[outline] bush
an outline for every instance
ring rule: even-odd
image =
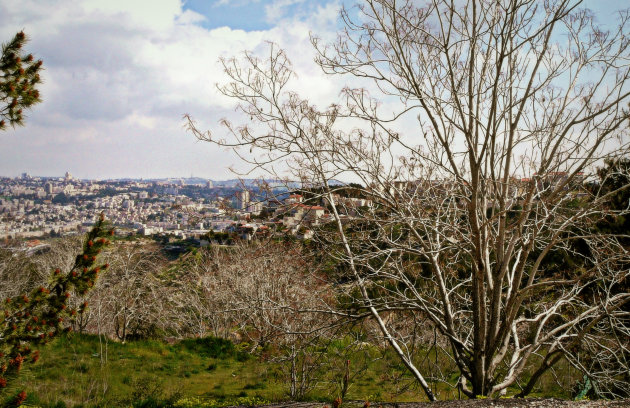
[[[164,404],[160,401],[154,397],[148,397],[148,398],[138,401],[134,401],[132,405],[133,408],[160,408],[165,407],[165,404]]]
[[[266,384],[262,382],[257,382],[259,383],[251,384],[247,384],[242,388],[245,390],[253,390],[262,389],[266,388]]]
[[[181,341],[179,344],[192,353],[198,354],[204,357],[221,359],[225,359],[234,357],[238,358],[241,352],[238,352],[235,346],[230,340],[210,336],[208,337],[193,339],[186,339]]]

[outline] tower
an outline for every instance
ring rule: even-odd
[[[246,209],[250,201],[250,192],[247,190],[243,190],[238,193],[238,208],[241,209]]]

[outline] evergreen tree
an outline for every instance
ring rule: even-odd
[[[37,85],[41,83],[40,72],[42,68],[42,60],[36,60],[32,54],[23,54],[23,46],[29,40],[23,31],[19,31],[10,42],[2,45],[2,54],[0,60],[0,130],[5,130],[8,125],[15,126],[23,125],[24,115],[23,110],[41,101]]]
[[[23,364],[36,362],[39,358],[38,347],[45,344],[58,335],[71,330],[70,323],[75,316],[83,312],[88,305],[84,302],[78,309],[68,308],[68,300],[72,293],[83,295],[93,287],[100,272],[108,268],[107,264],[97,265],[97,257],[103,247],[109,244],[107,237],[113,234],[113,229],[106,223],[102,214],[87,236],[84,243],[82,252],[78,255],[72,268],[68,271],[55,270],[51,272],[50,281],[46,287],[42,286],[14,298],[5,298],[0,310],[0,391],[19,374]]]

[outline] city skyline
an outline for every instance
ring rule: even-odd
[[[15,179],[24,178],[25,175],[30,178],[51,179],[63,179],[68,174],[70,174],[72,179],[79,180],[108,181],[124,180],[143,181],[183,180],[200,180],[224,182],[239,180],[249,181],[252,180],[258,180],[261,178],[239,178],[228,175],[223,178],[212,178],[194,175],[176,175],[161,177],[135,177],[131,176],[125,177],[111,177],[95,178],[75,176],[72,172],[68,171],[58,174],[49,174],[45,175],[41,174],[33,174],[27,171],[22,171],[14,175],[0,174],[0,179],[5,178]]]

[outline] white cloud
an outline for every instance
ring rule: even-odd
[[[127,0],[84,0],[83,7],[86,11],[95,13],[93,15],[106,15],[115,16],[124,19],[128,19],[131,23],[140,25],[141,27],[156,30],[162,30],[169,29],[177,17],[183,14],[182,9],[182,2],[179,0],[135,0],[131,1]]]
[[[236,6],[240,6],[253,3],[260,3],[261,0],[218,0],[213,3],[213,7],[227,6],[232,5]]]
[[[44,101],[30,112],[26,128],[0,133],[0,175],[17,175],[23,171],[44,175],[62,174],[68,168],[74,174],[93,177],[171,175],[195,174],[209,177],[222,178],[230,176],[226,169],[236,158],[208,145],[202,145],[183,130],[181,116],[190,112],[204,124],[218,130],[217,122],[221,117],[234,115],[234,102],[217,93],[215,84],[226,81],[217,58],[233,56],[244,50],[263,50],[267,41],[275,41],[286,49],[298,74],[297,89],[318,103],[327,104],[333,101],[341,87],[337,80],[323,75],[313,63],[314,54],[309,39],[309,30],[334,31],[337,3],[311,7],[308,15],[298,16],[286,14],[286,8],[297,0],[275,1],[277,24],[269,30],[247,32],[226,27],[207,29],[199,25],[206,17],[189,10],[184,11],[180,0],[121,0],[113,1],[91,0],[80,2],[73,0],[8,0],[0,3],[0,38],[6,40],[22,28],[33,38],[27,49],[45,61],[44,83],[41,89]]]
[[[196,24],[201,23],[207,20],[207,18],[201,14],[190,10],[185,10],[184,12],[177,16],[176,21],[177,24],[181,24],[185,25],[190,24]]]

